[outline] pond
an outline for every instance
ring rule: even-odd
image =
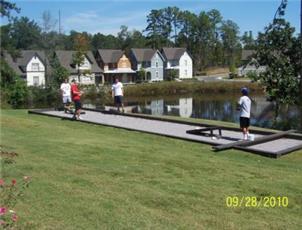
[[[148,114],[153,115],[167,115],[178,116],[186,118],[198,118],[223,121],[239,123],[239,114],[237,110],[237,102],[240,96],[239,94],[232,94],[212,95],[208,94],[206,95],[171,96],[153,97],[154,98],[146,97],[125,97],[124,100],[125,108],[126,112],[131,112]],[[297,106],[281,106],[277,119],[275,121],[274,103],[267,101],[263,95],[252,95],[251,125],[260,127],[271,128],[282,130],[295,129],[302,133],[302,108]],[[85,107],[100,109],[110,109],[113,105],[113,101],[106,102],[98,100],[89,100],[87,99],[83,101],[84,108]]]

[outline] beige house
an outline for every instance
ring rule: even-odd
[[[126,56],[122,50],[104,49],[99,49],[96,55],[96,59],[100,67],[100,68],[104,69],[104,74],[105,82],[112,83],[113,83],[115,78],[118,77],[121,82],[126,83],[130,83],[135,81],[135,76],[136,72],[131,68],[131,63],[127,56]]]

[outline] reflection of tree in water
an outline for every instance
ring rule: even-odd
[[[302,120],[302,106],[299,107],[297,106],[281,105],[278,110],[278,112],[279,113],[275,114],[275,119],[271,127],[279,130],[285,130],[294,129],[302,131],[302,124],[301,126]]]
[[[215,120],[229,121],[233,122],[237,121],[237,119],[234,115],[236,109],[236,105],[230,101],[223,100],[217,101],[199,101],[193,100],[193,116],[196,118],[201,118]]]

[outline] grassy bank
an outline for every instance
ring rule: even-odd
[[[165,95],[180,95],[191,94],[212,93],[212,94],[219,93],[223,93],[238,92],[238,90],[244,86],[246,86],[253,92],[262,92],[262,88],[256,83],[244,82],[237,82],[233,81],[227,82],[223,81],[217,82],[184,81],[182,82],[162,82],[141,84],[131,85],[127,85],[125,88],[125,96],[142,96]]]
[[[211,152],[211,146],[152,135],[81,123],[34,115],[28,115],[26,111],[3,110],[1,116],[1,145],[5,148],[18,153],[15,164],[2,164],[1,174],[5,179],[20,178],[25,175],[32,176],[32,183],[16,206],[21,222],[32,222],[32,227],[38,229],[301,229],[302,225],[301,215],[302,209],[302,150],[276,160],[234,150],[217,153]],[[250,208],[246,207],[236,208],[228,208],[225,201],[227,196],[287,196],[289,200],[288,208]]]

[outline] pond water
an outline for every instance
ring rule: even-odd
[[[229,94],[224,94],[222,95],[205,95],[173,96],[157,97],[149,98],[139,97],[135,98],[131,97],[124,97],[124,103],[126,112],[131,112],[155,115],[167,115],[178,116],[186,118],[199,118],[239,123],[239,114],[237,110],[237,102],[240,96],[241,95]],[[268,128],[273,128],[281,130],[295,129],[302,133],[302,108],[297,106],[282,106],[279,112],[279,116],[275,120],[275,106],[273,102],[268,102],[263,95],[251,95],[252,102],[251,117],[251,125]],[[113,101],[106,102],[98,100],[86,100],[82,102],[85,107],[100,109],[110,109],[113,105]]]

